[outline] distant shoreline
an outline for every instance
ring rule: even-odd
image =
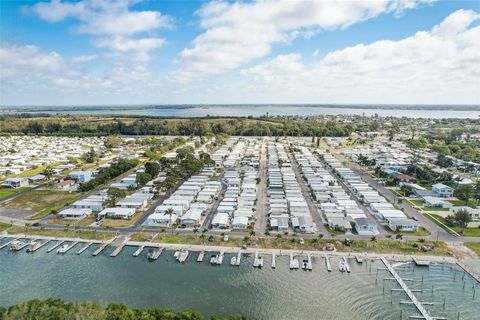
[[[356,104],[352,105],[346,104],[259,104],[186,104],[184,105],[101,105],[69,106],[0,106],[0,113],[25,112],[59,112],[100,111],[98,110],[107,111],[128,110],[171,109],[176,110],[200,108],[207,109],[221,107],[247,108],[256,107],[261,107],[284,108],[289,107],[300,108],[304,107],[313,108],[336,109],[358,109],[381,110],[420,110],[443,111],[480,111],[480,105],[401,105],[391,104],[387,105],[375,104]]]

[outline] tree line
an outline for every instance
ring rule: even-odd
[[[199,313],[190,311],[182,311],[178,312],[166,309],[152,308],[142,308],[144,309],[130,308],[123,304],[112,303],[84,302],[65,302],[60,299],[55,299],[37,300],[35,299],[5,308],[0,306],[0,320],[22,320],[26,319],[39,320],[62,320],[85,319],[108,320],[208,320],[246,320],[247,318],[243,316],[234,316],[220,317],[214,316],[207,318]]]
[[[346,136],[357,129],[352,123],[340,124],[334,121],[308,121],[300,119],[286,119],[282,118],[274,119],[253,118],[219,119],[181,119],[143,118],[126,118],[71,116],[66,118],[54,117],[20,118],[8,118],[0,119],[0,133],[5,134],[61,135],[76,135],[80,136],[97,135],[188,135],[204,136],[221,134],[251,136]]]
[[[79,191],[84,192],[90,191],[101,185],[102,185],[134,168],[139,165],[139,161],[136,159],[125,159],[121,158],[111,163],[109,167],[100,169],[96,177],[85,183],[80,183],[79,187]]]

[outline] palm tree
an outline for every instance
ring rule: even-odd
[[[172,208],[168,208],[165,212],[165,214],[169,216],[170,223],[171,227],[171,232],[173,236],[174,223],[172,221],[172,215],[174,214],[174,210]]]

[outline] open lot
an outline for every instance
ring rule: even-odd
[[[66,237],[87,239],[94,240],[105,240],[113,238],[116,234],[114,232],[110,232],[91,230],[93,231],[59,229],[37,228],[13,226],[7,230],[11,234],[18,234],[35,235],[55,237]]]
[[[105,227],[119,228],[123,227],[127,227],[132,225],[142,217],[142,212],[136,212],[132,217],[132,218],[127,220],[123,219],[114,219],[106,218],[102,221],[101,225]]]
[[[1,232],[11,227],[11,225],[9,224],[0,222],[0,232]]]
[[[34,191],[21,195],[7,202],[4,207],[8,209],[20,209],[29,211],[32,219],[39,219],[45,217],[53,210],[58,210],[81,197],[81,193],[70,193],[65,191],[51,190],[34,190]]]
[[[463,233],[462,236],[471,237],[480,237],[480,228],[466,228]],[[450,231],[436,221],[430,216],[432,216],[443,223],[446,224],[446,222],[444,218],[438,215],[434,214],[430,214],[428,215],[424,215],[427,217],[445,230]],[[453,227],[451,227],[455,232],[460,233],[460,228],[457,226]]]
[[[1,188],[0,191],[0,200],[7,197],[18,193],[28,189],[27,187],[21,187],[23,188],[18,188],[14,189],[10,188]]]

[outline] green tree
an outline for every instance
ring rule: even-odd
[[[53,169],[49,166],[47,166],[42,172],[41,174],[44,175],[47,181],[47,185],[51,184],[50,183],[50,181],[54,174],[55,173]]]
[[[171,231],[172,236],[173,234],[174,226],[174,222],[172,221],[172,217],[174,214],[174,210],[172,208],[168,208],[165,212],[165,214],[169,216]]]
[[[106,202],[106,205],[110,207],[112,207],[116,206],[117,200],[122,199],[126,197],[126,191],[122,190],[118,188],[110,188],[107,190],[107,194],[108,198]]]
[[[158,162],[154,161],[150,161],[145,164],[145,172],[147,173],[153,178],[157,177],[157,176],[160,172],[160,165]]]
[[[471,223],[472,218],[471,214],[466,210],[465,209],[461,209],[454,214],[454,219],[456,223],[460,228],[460,233],[463,234],[464,230],[467,226],[470,221]]]
[[[459,185],[455,190],[454,195],[460,200],[466,201],[465,202],[465,204],[468,205],[468,202],[473,195],[473,189],[472,185]]]
[[[400,192],[402,193],[404,197],[408,197],[412,193],[413,189],[411,186],[407,185],[402,185],[400,188]]]
[[[136,176],[136,181],[137,185],[141,187],[143,186],[151,180],[152,180],[152,176],[149,174],[145,172],[138,172]]]

